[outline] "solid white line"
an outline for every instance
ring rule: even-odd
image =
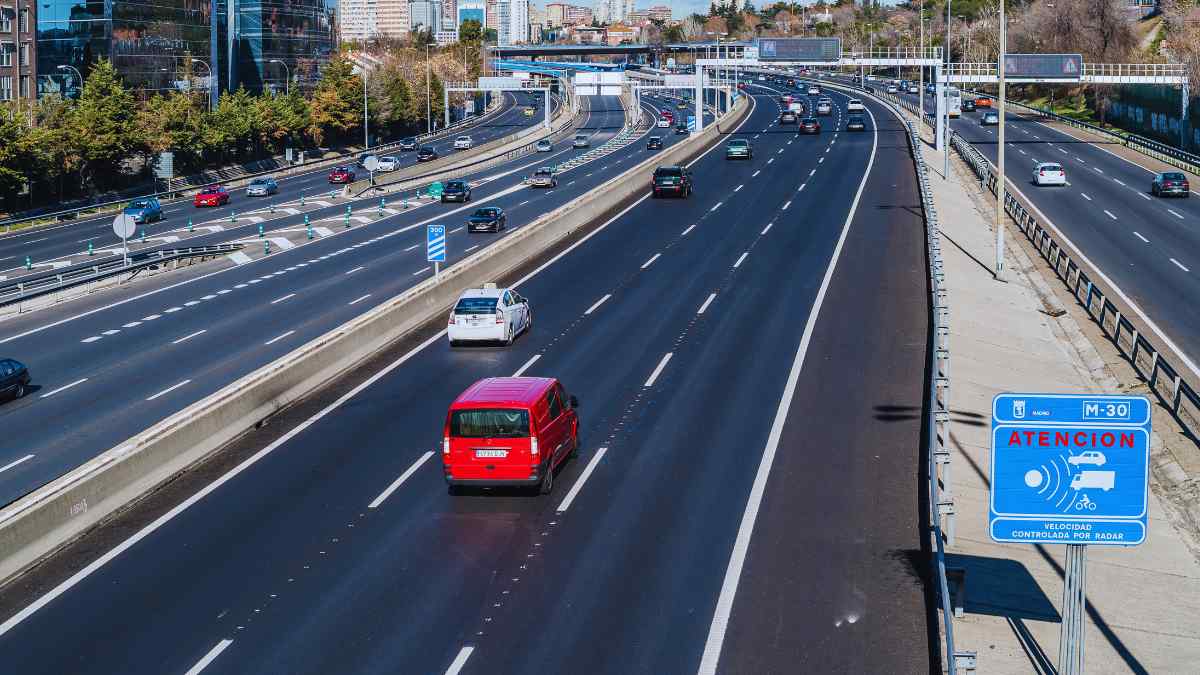
[[[770,230],[774,223],[772,220],[761,232],[760,235],[765,235]]]
[[[717,202],[710,210],[710,212],[713,211],[717,210],[723,203],[724,202]]]
[[[787,210],[792,202],[789,199],[781,208],[781,210]]]
[[[748,252],[744,252],[736,261],[733,266],[735,269],[739,267],[748,255]]]
[[[197,336],[206,332],[206,329],[202,329],[193,333],[180,338],[173,341],[171,344],[178,344],[190,339],[191,338]]]
[[[358,267],[354,268],[345,272],[344,274],[347,275],[352,274],[363,269],[364,269],[363,265]]]
[[[680,236],[685,236],[689,233],[695,228],[697,224],[694,223],[688,227],[683,231],[682,232]]]
[[[673,353],[669,352],[664,355],[650,376],[644,384],[644,387],[649,387],[653,385],[673,355]]]
[[[276,299],[270,302],[270,304],[276,304],[287,300],[295,296],[297,293],[291,293]]]
[[[715,300],[717,294],[712,292],[700,307],[697,311],[697,315],[703,315],[711,303]]]
[[[420,246],[420,244],[414,244],[414,245],[404,249],[403,248],[404,252],[412,251]]]
[[[584,313],[585,316],[590,314],[602,305],[606,301],[611,298],[611,294],[606,294],[587,309]]]
[[[85,377],[41,395],[40,398],[47,398],[82,383],[87,381],[89,379]]]
[[[230,639],[223,639],[216,645],[199,661],[188,670],[184,675],[197,675],[201,672],[227,648],[234,641]]]
[[[1185,266],[1174,258],[1170,258],[1170,261],[1182,270],[1186,272],[1190,272],[1189,268]]]
[[[559,513],[567,511],[587,480],[594,471],[596,467],[607,451],[607,447],[600,447],[590,461],[562,501],[555,510]]]
[[[1092,201],[1092,198],[1085,193],[1080,193],[1083,198],[1089,201]]]
[[[519,377],[529,369],[533,364],[539,360],[541,355],[537,354],[532,357],[520,367],[517,371],[513,373],[512,377]]]
[[[641,267],[643,270],[647,268],[651,265],[660,257],[661,257],[661,253],[657,253],[644,263]]]
[[[348,305],[353,305],[357,303],[370,297],[372,295],[369,293],[349,302]]]
[[[33,454],[29,454],[6,465],[0,467],[0,474],[23,463],[35,457]]]
[[[1150,196],[1143,193],[1139,192],[1139,196],[1146,200],[1151,200]]]
[[[147,401],[151,401],[156,399],[191,382],[191,379],[186,379],[153,395],[145,399]]]
[[[1104,213],[1110,217],[1111,219],[1115,220],[1119,219],[1114,214],[1107,210],[1104,210]]]
[[[1123,186],[1127,185],[1125,183],[1118,179],[1114,178],[1113,180],[1118,184]]]
[[[762,170],[756,170],[752,175],[752,177],[757,177],[761,171]]]
[[[375,509],[381,504],[428,460],[433,456],[434,451],[427,451],[411,465],[379,495],[374,500],[368,504],[368,508]]]
[[[474,650],[474,646],[464,646],[460,651],[446,671],[444,675],[458,675],[464,666]]]
[[[867,113],[872,117],[873,145],[867,168],[851,206],[841,234],[834,250],[809,316],[779,404],[731,554],[698,670],[698,675],[716,675],[727,627],[756,521],[775,456],[820,310],[873,165],[878,145],[878,124],[869,108]]]
[[[1144,242],[1149,244],[1149,240],[1138,232],[1133,230],[1133,234]]]
[[[1180,219],[1184,219],[1184,216],[1173,210],[1168,208],[1167,211],[1173,215]]]
[[[426,266],[413,273],[412,276],[417,276],[422,274],[430,270],[431,268],[430,266]]]
[[[264,345],[270,345],[291,335],[295,333],[295,330],[290,330],[264,343]]]

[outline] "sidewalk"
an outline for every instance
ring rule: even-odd
[[[1056,673],[1065,547],[1001,544],[990,541],[987,526],[990,464],[990,413],[992,396],[1002,391],[1125,393],[1081,328],[1082,310],[1058,300],[1052,287],[1058,280],[1042,273],[1040,260],[1030,260],[1022,234],[1008,227],[1009,282],[996,282],[991,271],[994,257],[993,200],[984,201],[976,180],[953,153],[949,180],[942,180],[943,155],[925,147],[935,201],[943,224],[943,250],[951,316],[951,377],[953,491],[957,514],[957,541],[948,551],[947,566],[966,569],[965,616],[954,621],[956,649],[978,652],[978,673]],[[1086,673],[1200,673],[1200,560],[1194,552],[1195,542],[1177,525],[1177,513],[1152,490],[1147,542],[1136,548],[1092,546],[1088,549],[1085,666]],[[1156,433],[1151,446],[1162,447]]]

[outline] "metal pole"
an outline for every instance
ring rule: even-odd
[[[994,228],[996,240],[995,249],[995,277],[1002,282],[1005,278],[1004,229],[1004,210],[1006,190],[1005,177],[1005,100],[1006,92],[1005,71],[1006,33],[1005,2],[999,2],[999,20],[998,89],[997,103],[999,116],[998,133],[998,168],[997,191]]]
[[[427,134],[431,134],[432,130],[431,103],[430,85],[431,75],[430,54],[428,44],[427,46],[427,57],[426,61],[427,65],[426,81],[427,105]]]
[[[696,81],[695,104],[696,130],[697,133],[703,130],[703,88],[704,68],[702,64],[696,63]]]
[[[443,92],[444,96],[444,116],[445,126],[448,127],[450,126],[450,117],[449,94],[449,88],[444,88]]]
[[[1067,544],[1066,558],[1058,666],[1058,675],[1084,675],[1084,650],[1086,598],[1085,586],[1087,545],[1082,544]]]
[[[944,180],[948,180],[949,164],[949,155],[948,136],[950,132],[950,121],[948,103],[948,99],[945,94],[950,84],[948,81],[942,88],[942,106],[944,111],[943,144],[944,159],[943,176]],[[949,76],[951,33],[951,0],[947,0],[945,58],[945,74]]]
[[[924,14],[924,7],[922,3],[919,15],[919,25],[920,31],[918,46],[919,82],[918,105],[918,125],[923,124],[925,107],[924,100],[925,96],[924,83],[924,65],[922,61],[924,53],[924,29],[925,25]]]
[[[363,82],[364,126],[364,149],[370,149],[369,134],[368,99],[368,75],[364,68],[362,71]]]
[[[548,85],[544,92],[544,129],[551,129],[550,116],[550,91]]]

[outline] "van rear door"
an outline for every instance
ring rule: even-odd
[[[455,479],[475,479],[516,480],[529,478],[530,467],[538,462],[531,453],[530,436],[532,428],[529,411],[522,408],[472,408],[451,410],[447,424],[449,451],[445,460]]]

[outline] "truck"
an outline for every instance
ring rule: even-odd
[[[1082,471],[1074,475],[1071,482],[1070,487],[1076,490],[1081,490],[1087,488],[1097,488],[1106,491],[1113,489],[1115,482],[1116,471],[1098,471],[1091,470],[1087,471]]]

